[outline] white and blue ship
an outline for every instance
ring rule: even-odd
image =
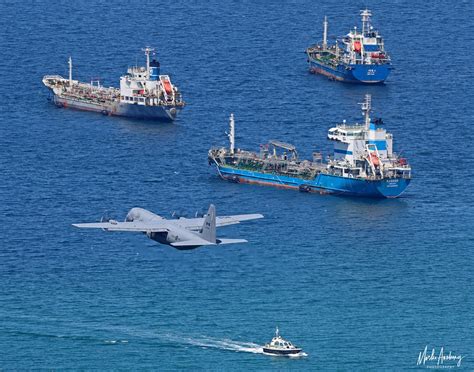
[[[361,11],[362,23],[362,30],[360,31],[355,27],[344,37],[336,40],[334,44],[328,45],[327,38],[328,22],[325,16],[324,25],[323,40],[321,44],[316,44],[306,49],[310,72],[323,75],[334,80],[351,83],[370,84],[382,84],[387,78],[392,68],[391,60],[389,54],[385,51],[383,38],[373,27],[370,22],[371,12],[367,9]]]
[[[406,160],[393,152],[393,136],[383,128],[381,119],[372,120],[370,116],[371,108],[371,96],[366,94],[365,101],[361,104],[365,123],[348,125],[345,121],[328,130],[328,139],[334,143],[334,152],[325,162],[321,153],[315,152],[312,160],[300,160],[294,145],[273,140],[267,145],[261,146],[259,153],[247,151],[235,148],[235,126],[233,114],[230,119],[229,148],[212,148],[208,154],[209,164],[215,165],[221,178],[235,183],[248,183],[294,189],[304,192],[311,192],[379,198],[397,198],[404,192],[411,180],[411,168]]]
[[[85,83],[72,79],[72,61],[69,57],[69,79],[64,78],[58,75],[46,75],[43,79],[43,84],[53,92],[52,102],[59,107],[66,107],[81,110],[98,112],[106,115],[110,115],[169,122],[174,120],[185,104],[177,87],[172,84],[169,75],[160,75],[160,64],[154,56],[154,49],[146,47],[144,51],[146,56],[146,67],[135,66],[128,69],[127,74],[120,77],[120,89],[112,87],[101,86],[99,80],[93,80],[89,83]]]

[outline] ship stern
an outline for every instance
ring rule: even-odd
[[[362,65],[358,64],[356,65],[351,65],[350,68],[351,73],[353,82],[365,84],[381,84],[385,82],[389,75],[392,67],[388,64],[384,64]]]

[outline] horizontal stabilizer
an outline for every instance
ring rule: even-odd
[[[244,243],[248,242],[247,240],[243,239],[217,239],[217,244],[231,244],[240,243]]]
[[[235,224],[239,223],[243,221],[247,221],[251,220],[264,218],[265,217],[261,214],[247,214],[243,215],[239,215],[225,216],[217,217],[217,227]]]
[[[216,227],[220,227],[227,226],[235,224],[239,224],[240,222],[263,218],[264,216],[260,214],[247,214],[243,215],[224,216],[216,217]],[[198,218],[188,219],[184,218],[182,219],[176,220],[179,225],[192,231],[200,231],[202,228],[203,223],[204,225],[205,218]]]

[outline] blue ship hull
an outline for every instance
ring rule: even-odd
[[[165,122],[171,122],[175,120],[176,116],[180,109],[179,107],[167,106],[143,106],[127,104],[121,104],[117,107],[116,111],[113,111],[109,114],[120,116],[146,120],[157,120]]]
[[[53,97],[53,102],[56,106],[85,111],[91,111],[113,116],[119,116],[138,119],[150,120],[154,120],[162,122],[170,122],[174,121],[181,107],[175,106],[149,106],[130,104],[123,104],[115,102],[104,103],[90,102],[86,102],[82,100],[78,100],[62,97],[55,95]]]
[[[317,60],[311,58],[309,59],[310,71],[313,73],[317,73],[342,82],[365,84],[380,84],[384,82],[390,74],[391,66],[392,65],[386,64],[360,65],[362,64],[345,65],[339,64],[336,68],[332,66],[324,64]]]
[[[223,178],[234,182],[251,183],[285,188],[298,189],[302,191],[341,195],[346,195],[377,198],[396,198],[402,194],[410,182],[410,179],[400,178],[394,178],[378,180],[371,180],[343,177],[327,174],[319,173],[314,180],[309,180],[293,177],[284,176],[276,174],[270,174],[226,167],[218,166],[219,175]]]

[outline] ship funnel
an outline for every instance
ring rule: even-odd
[[[154,58],[153,59],[150,63],[149,72],[149,79],[152,80],[156,81],[159,79],[160,69],[160,65],[159,61]]]

